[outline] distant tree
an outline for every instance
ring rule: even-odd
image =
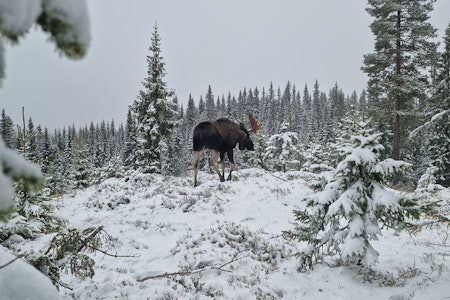
[[[0,138],[2,138],[7,148],[15,148],[16,139],[15,134],[14,124],[11,118],[12,117],[7,116],[5,111],[3,108],[2,111],[0,119]]]
[[[31,118],[31,116],[28,121],[28,125],[26,133],[26,150],[24,151],[25,155],[26,158],[31,161],[36,163],[40,160],[39,159],[37,140],[37,133],[35,129],[34,124]]]
[[[288,167],[296,164],[299,169],[299,161],[298,140],[298,136],[295,132],[289,131],[289,124],[285,122],[281,124],[280,133],[270,136],[267,142],[266,155],[265,153],[264,157],[270,157],[276,170],[281,170],[286,173]]]
[[[286,124],[284,125],[289,124],[289,126],[292,126],[291,113],[291,103],[292,99],[291,88],[291,83],[288,81],[286,85],[280,100],[279,120],[283,120]],[[292,131],[292,128],[288,128],[288,130]]]
[[[262,168],[269,171],[271,164],[270,164],[272,153],[267,151],[268,145],[268,140],[267,136],[261,133],[257,133],[252,136],[252,140],[254,141],[255,150],[249,160],[250,164]]]
[[[209,120],[213,121],[215,120],[217,116],[217,111],[214,102],[214,94],[213,96],[211,85],[209,85],[208,88],[208,90],[205,97],[205,115],[206,119]]]
[[[167,147],[167,142],[176,125],[174,117],[176,113],[176,105],[169,99],[174,95],[173,91],[168,89],[164,80],[165,72],[165,64],[162,59],[161,52],[160,38],[157,25],[155,25],[150,48],[151,55],[147,57],[148,68],[147,75],[143,83],[143,88],[134,102],[132,107],[136,119],[137,133],[138,136],[137,141],[136,162],[138,166],[143,172],[152,173],[157,173],[161,172],[161,155],[165,154],[161,151]]]
[[[414,130],[411,136],[416,140],[422,142],[423,148],[426,149],[425,154],[426,166],[432,169],[427,172],[432,172],[436,179],[436,183],[448,187],[450,186],[450,23],[445,32],[443,52],[438,54],[438,60],[434,72],[433,84],[434,88],[431,96],[423,106],[423,110],[427,115],[428,119],[425,123]]]
[[[41,146],[40,150],[42,155],[42,157],[40,163],[42,172],[47,176],[53,176],[56,172],[56,167],[57,155],[56,146],[52,143],[47,127],[44,128],[44,129]]]
[[[93,169],[87,155],[88,151],[85,144],[82,141],[80,137],[76,137],[74,141],[72,159],[70,166],[69,175],[71,188],[78,189],[87,187],[91,184],[92,170]]]
[[[135,121],[132,112],[131,108],[129,108],[128,111],[125,130],[125,144],[122,159],[124,166],[130,168],[136,168],[136,163],[137,141],[137,131]]]
[[[381,134],[369,129],[369,120],[361,117],[356,114],[344,119],[344,131],[337,148],[343,158],[336,167],[332,180],[325,186],[323,191],[307,199],[307,209],[300,211],[294,211],[297,223],[294,229],[285,233],[286,238],[297,239],[308,245],[298,253],[300,260],[300,270],[307,270],[313,265],[323,260],[324,256],[333,256],[338,255],[343,264],[357,264],[370,265],[377,262],[379,253],[373,248],[371,241],[376,240],[381,233],[381,227],[401,229],[407,216],[412,215],[417,216],[417,212],[412,209],[414,203],[405,200],[388,189],[387,181],[394,173],[404,169],[408,165],[401,161],[395,161],[391,159],[380,161],[379,157],[380,151],[383,147],[380,143]]]
[[[373,0],[368,0],[368,13],[375,18],[370,27],[375,37],[375,49],[374,53],[364,55],[364,65],[361,69],[369,76],[368,87],[373,119],[380,124],[392,124],[391,129],[393,134],[392,149],[392,156],[396,161],[402,157],[401,152],[405,145],[405,140],[416,118],[412,118],[414,110],[417,104],[423,101],[429,88],[429,84],[426,72],[432,66],[433,54],[437,45],[432,41],[436,36],[436,29],[430,24],[429,19],[435,0],[402,1],[394,0],[383,1]],[[399,180],[396,176],[395,181]]]

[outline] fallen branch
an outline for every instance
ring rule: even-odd
[[[75,252],[76,253],[82,252],[81,251],[82,249],[87,246],[90,241],[94,239],[96,235],[102,231],[103,231],[103,225],[101,225],[94,230],[85,238],[81,239],[81,243],[78,246]]]
[[[105,255],[116,258],[136,258],[141,256],[137,254],[131,255],[124,255],[112,254],[98,248],[88,245],[87,247],[91,248],[91,249],[99,252],[104,254]]]
[[[241,252],[242,254],[242,251],[238,251],[231,260],[220,265],[217,265],[209,267],[202,268],[197,270],[189,271],[182,271],[160,274],[137,279],[138,282],[142,282],[148,280],[158,279],[163,278],[167,278],[175,276],[189,276],[200,273],[210,270],[218,270],[226,272],[232,272],[229,270],[224,270],[223,268],[228,265],[233,263],[246,257],[248,257],[248,255],[242,256],[243,257],[238,257]]]

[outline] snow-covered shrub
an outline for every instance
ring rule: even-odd
[[[179,263],[180,273],[187,275],[177,282],[187,291],[208,296],[220,297],[222,293],[222,286],[216,287],[201,275],[207,272],[212,272],[221,276],[225,276],[230,287],[246,287],[255,294],[267,295],[271,293],[263,290],[261,277],[278,268],[282,260],[290,255],[283,242],[279,244],[271,243],[261,237],[261,233],[252,231],[244,226],[231,222],[225,222],[199,233],[195,237],[191,232],[180,238],[176,246],[171,251],[171,255],[180,258]]]
[[[399,172],[408,166],[405,162],[388,159],[380,161],[380,153],[384,148],[379,142],[381,134],[373,132],[369,127],[369,120],[356,116],[352,116],[345,121],[349,130],[349,138],[338,143],[343,159],[337,166],[332,180],[328,183],[323,191],[307,199],[307,209],[300,211],[294,211],[297,223],[294,229],[284,233],[286,238],[295,239],[306,242],[307,246],[298,253],[300,261],[300,270],[306,270],[316,263],[322,260],[324,256],[338,256],[344,264],[357,264],[370,265],[378,261],[378,253],[373,247],[370,241],[378,239],[382,227],[401,229],[405,220],[413,211],[417,217],[417,212],[410,209],[414,202],[403,199],[387,187],[387,181],[395,172]]]
[[[267,137],[261,133],[257,133],[252,136],[252,138],[254,142],[255,150],[252,154],[249,160],[250,164],[254,166],[260,167],[268,171],[270,162],[270,157],[267,152]]]
[[[438,170],[438,168],[434,166],[429,166],[426,170],[425,172],[420,178],[417,185],[417,189],[424,189],[430,191],[439,190],[437,189],[442,189],[443,187],[437,184],[437,179],[435,175]]]

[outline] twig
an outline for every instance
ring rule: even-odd
[[[202,268],[197,270],[189,271],[182,271],[167,273],[155,275],[137,279],[138,282],[142,282],[148,280],[164,278],[166,278],[174,276],[190,276],[196,274],[201,273],[208,270],[218,270],[226,272],[232,272],[228,270],[225,270],[222,268],[232,263],[244,258],[248,256],[248,255],[240,257],[237,256],[243,251],[238,251],[231,260],[221,265]]]
[[[111,254],[105,251],[95,247],[88,245],[87,246],[87,247],[111,257],[118,258],[136,258],[140,256],[140,255],[135,254],[133,255],[125,255]]]
[[[285,182],[287,182],[289,181],[284,179],[269,173],[269,175],[273,176],[272,177],[276,178]]]
[[[23,255],[20,255],[16,257],[15,258],[3,265],[0,265],[0,269],[4,268],[11,264],[17,260],[23,257]]]

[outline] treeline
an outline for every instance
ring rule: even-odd
[[[364,90],[359,96],[355,92],[347,97],[337,84],[327,93],[320,91],[317,81],[311,93],[306,85],[301,92],[288,81],[282,92],[280,87],[275,88],[271,83],[268,88],[244,88],[237,96],[231,95],[215,97],[210,85],[204,98],[203,95],[196,101],[190,96],[186,108],[179,104],[178,113],[175,117],[178,125],[170,137],[169,147],[166,151],[163,173],[178,175],[183,174],[189,167],[191,156],[191,147],[192,131],[197,122],[224,117],[248,124],[248,114],[252,112],[261,126],[261,134],[269,136],[288,130],[298,134],[300,143],[318,143],[325,144],[333,140],[335,135],[334,129],[339,120],[350,107],[363,108],[366,102]],[[116,125],[114,120],[94,124],[93,122],[80,128],[73,126],[64,127],[51,132],[44,126],[35,124],[30,116],[23,125],[15,124],[3,108],[0,119],[0,134],[7,147],[16,149],[29,160],[38,164],[55,190],[61,192],[68,188],[84,187],[110,176],[114,176],[127,170],[136,168],[135,155],[137,142],[136,123],[133,114],[129,112],[125,126],[122,124]]]

